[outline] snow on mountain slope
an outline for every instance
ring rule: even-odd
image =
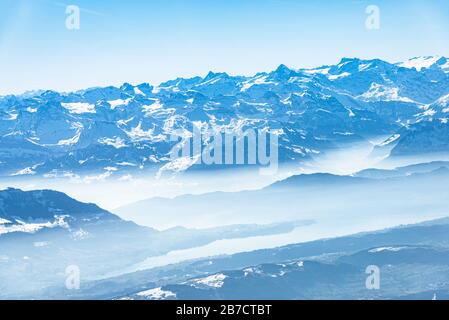
[[[433,103],[421,107],[421,111],[416,116],[416,122],[407,127],[403,128],[401,133],[401,137],[397,139],[396,144],[391,153],[394,156],[404,156],[426,154],[449,154],[449,126],[448,122],[449,116],[449,95],[444,95]]]
[[[91,104],[87,103],[82,103],[78,102],[76,103],[61,103],[61,106],[67,109],[71,113],[79,114],[84,113],[94,113],[95,111],[95,106]],[[36,110],[38,109],[34,109],[32,110]]]
[[[27,223],[22,221],[18,219],[14,219],[14,223],[5,219],[4,223],[0,223],[0,235],[4,234],[17,232],[28,233],[34,233],[45,228],[53,228],[58,227],[67,228],[68,224],[64,220],[65,216],[58,216],[56,215],[53,222],[50,221],[41,223]]]
[[[392,101],[413,102],[411,99],[399,96],[399,89],[395,87],[379,85],[375,83],[373,83],[368,91],[358,97],[363,100],[370,101]]]
[[[446,57],[438,56],[422,56],[420,57],[416,57],[400,63],[398,63],[398,66],[411,69],[412,68],[416,69],[419,73],[423,69],[427,69],[433,67],[431,66],[436,66],[440,67],[443,71],[448,72],[449,66],[449,62]]]
[[[118,217],[100,208],[93,204],[87,204],[81,203],[59,192],[47,190],[35,191],[30,191],[26,192],[18,189],[9,188],[0,192],[0,235],[10,233],[35,233],[45,229],[62,228],[70,231],[71,227],[94,221],[121,221]]]

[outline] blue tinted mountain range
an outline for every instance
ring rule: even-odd
[[[396,156],[449,151],[447,117],[449,110],[449,59],[442,57],[417,57],[401,63],[389,63],[378,59],[368,60],[345,58],[335,65],[309,69],[293,69],[283,65],[271,72],[262,72],[252,76],[236,76],[211,72],[204,77],[180,78],[155,86],[145,83],[137,85],[126,83],[120,87],[92,88],[75,92],[40,91],[0,97],[0,174],[8,176],[45,175],[49,177],[94,172],[112,176],[123,172],[170,168],[168,154],[175,142],[170,141],[170,135],[176,132],[188,136],[193,126],[201,123],[215,129],[239,130],[267,128],[279,135],[279,154],[281,162],[300,161],[322,154],[347,142],[363,141],[374,136],[391,136],[381,145],[390,147],[392,156]],[[188,163],[175,169],[185,171],[192,163]]]

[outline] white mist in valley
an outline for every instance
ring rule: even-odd
[[[237,168],[230,170],[195,170],[189,173],[168,175],[158,178],[156,173],[128,174],[119,174],[106,169],[103,174],[81,176],[68,174],[64,177],[52,178],[35,177],[31,175],[18,177],[4,178],[0,183],[0,188],[14,187],[25,190],[46,189],[61,191],[81,201],[94,203],[105,209],[110,210],[143,200],[159,197],[164,198],[173,198],[181,195],[192,194],[201,194],[220,191],[227,192],[237,192],[245,190],[253,190],[262,188],[293,175],[323,172],[335,174],[350,174],[376,165],[382,158],[370,156],[373,148],[378,142],[384,140],[386,136],[382,136],[362,143],[349,144],[315,157],[311,160],[303,161],[281,167],[274,175],[260,175],[259,169]]]

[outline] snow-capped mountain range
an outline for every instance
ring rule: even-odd
[[[49,176],[68,176],[95,171],[104,177],[137,171],[159,169],[170,164],[168,153],[176,142],[169,140],[172,133],[184,132],[187,137],[195,124],[206,124],[214,130],[269,129],[279,135],[279,156],[281,162],[298,161],[323,153],[345,142],[358,141],[377,135],[392,135],[384,144],[394,144],[391,155],[449,151],[447,122],[449,111],[449,61],[446,57],[417,57],[401,63],[392,64],[378,59],[366,60],[344,58],[336,65],[296,70],[283,65],[271,72],[262,72],[250,77],[211,72],[204,77],[180,78],[166,82],[155,87],[145,83],[137,85],[126,83],[120,87],[93,88],[69,93],[43,91],[0,97],[0,174],[5,176],[42,175]],[[175,169],[184,171],[190,164]]]

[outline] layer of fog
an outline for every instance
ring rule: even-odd
[[[197,171],[185,175],[181,174],[157,178],[156,174],[107,172],[79,177],[74,175],[57,178],[43,178],[30,175],[20,177],[2,178],[0,182],[0,188],[14,187],[24,190],[47,189],[61,191],[80,201],[94,203],[108,210],[112,210],[119,207],[142,200],[156,197],[171,198],[185,194],[199,194],[217,191],[236,192],[236,191],[260,189],[276,181],[284,179],[292,175],[304,173],[327,172],[337,174],[350,174],[363,169],[375,166],[382,158],[370,156],[374,146],[386,137],[379,137],[369,142],[357,143],[343,146],[333,151],[329,151],[324,155],[319,155],[310,161],[303,161],[280,168],[274,175],[261,175],[257,169],[241,169],[216,171]]]
[[[208,227],[232,223],[270,223],[295,219],[313,219],[315,224],[297,228],[291,232],[279,235],[218,241],[205,246],[184,250],[174,251],[160,257],[149,257],[129,270],[135,271],[198,258],[249,251],[314,240],[353,234],[420,222],[449,216],[449,174],[443,171],[399,178],[348,183],[329,184],[325,177],[321,183],[303,187],[299,185],[295,187],[236,193],[218,193],[196,196],[187,196],[168,201],[161,199],[144,204],[149,207],[147,222],[165,229],[175,220],[177,225]],[[141,214],[137,219],[146,220]]]
[[[380,168],[389,169],[403,165],[447,158],[435,157],[416,157],[402,158],[386,161],[385,156],[371,153],[376,142],[367,144],[354,144],[317,157],[311,161],[284,168],[272,176],[261,176],[258,170],[212,171],[158,179],[153,176],[134,176],[119,180],[114,172],[108,179],[43,179],[32,177],[21,179],[1,179],[0,188],[17,187],[25,190],[38,189],[51,189],[64,192],[78,200],[95,203],[108,209],[154,197],[172,198],[182,195],[199,195],[216,191],[235,192],[230,199],[215,193],[192,198],[184,203],[176,198],[175,203],[167,202],[160,206],[150,206],[144,215],[138,212],[120,215],[140,224],[163,229],[181,225],[190,228],[204,228],[240,224],[267,224],[298,220],[314,220],[316,224],[299,227],[289,233],[228,240],[219,240],[204,246],[183,250],[174,250],[162,256],[149,257],[125,270],[117,270],[116,274],[150,268],[197,258],[275,247],[283,245],[374,230],[449,216],[449,197],[448,180],[432,178],[425,181],[399,181],[382,185],[335,188],[326,185],[297,192],[279,194],[271,191],[264,194],[254,195],[250,192],[237,192],[244,190],[257,190],[295,174],[324,172],[342,175],[349,174],[368,168]]]

